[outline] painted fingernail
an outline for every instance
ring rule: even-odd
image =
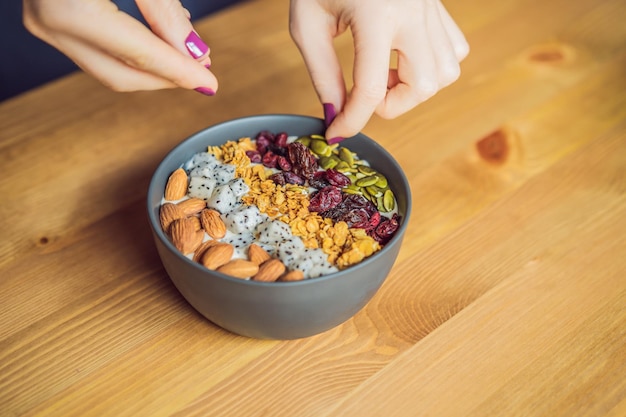
[[[323,105],[324,113],[325,125],[328,129],[328,127],[336,116],[336,111],[334,105],[331,103],[324,103]]]
[[[215,91],[209,88],[203,87],[197,87],[199,88],[195,88],[195,91],[208,96],[213,96],[215,95]]]
[[[205,44],[195,31],[191,31],[188,36],[185,40],[185,45],[190,55],[195,58],[199,58],[205,55],[209,50],[208,46]]]
[[[335,138],[327,139],[327,143],[332,145],[340,142],[346,139],[343,137],[333,137]]]

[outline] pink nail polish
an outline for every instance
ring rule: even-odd
[[[212,89],[204,87],[197,87],[199,88],[195,88],[195,91],[208,96],[213,96],[215,95],[215,91],[212,90]]]
[[[325,103],[323,104],[325,123],[325,125],[328,129],[328,127],[334,119],[336,116],[336,111],[334,105],[331,103]]]
[[[191,31],[185,41],[186,48],[191,56],[195,58],[199,58],[205,55],[209,50],[208,46],[205,44],[195,31]]]
[[[346,139],[343,137],[333,137],[335,138],[327,139],[327,143],[332,145],[340,142]]]

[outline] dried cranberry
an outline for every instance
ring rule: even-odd
[[[377,207],[370,201],[361,195],[355,194],[349,194],[345,193],[342,205],[348,211],[355,208],[363,208],[371,215],[378,212]]]
[[[321,212],[332,209],[339,204],[342,200],[342,194],[339,188],[328,186],[318,191],[311,197],[310,201],[309,210],[313,212]]]
[[[274,139],[274,144],[278,147],[279,147],[283,148],[287,146],[288,135],[284,132],[281,132],[276,135]]]
[[[292,166],[288,159],[284,156],[278,156],[277,163],[278,167],[282,170],[285,171],[291,171],[292,167]]]
[[[264,131],[260,131],[257,135],[256,138],[257,142],[259,139],[265,140],[269,140],[267,141],[272,142],[274,141],[274,135],[272,132],[265,130]]]
[[[318,169],[317,159],[306,146],[298,142],[292,142],[287,147],[289,161],[292,163],[292,170],[300,176],[307,179],[311,178]]]
[[[327,180],[325,171],[318,171],[310,178],[309,179],[309,186],[317,189],[321,189],[329,185],[331,185]]]
[[[260,163],[262,160],[261,152],[253,150],[250,150],[246,151],[246,154],[252,163]]]
[[[378,241],[382,244],[387,243],[393,236],[397,230],[399,226],[399,219],[396,213],[391,218],[383,221],[376,227],[375,232],[372,237]]]
[[[294,173],[292,172],[286,171],[282,173],[285,180],[288,184],[303,185],[306,181],[301,177]]]
[[[274,152],[268,151],[263,155],[262,160],[263,165],[269,168],[276,168],[278,156],[273,153]]]
[[[344,187],[351,184],[351,180],[347,176],[340,172],[334,169],[326,169],[325,174],[326,180],[332,185],[339,187]]]
[[[264,155],[267,151],[271,143],[270,139],[264,136],[261,136],[256,138],[256,147],[258,152],[262,155]]]
[[[365,229],[368,230],[372,230],[376,228],[379,224],[381,220],[381,217],[380,212],[377,211],[370,216],[369,223]]]
[[[279,185],[285,185],[286,183],[286,179],[282,172],[278,172],[278,173],[273,174],[268,178],[271,180],[275,183]]]
[[[365,229],[369,224],[370,217],[368,213],[365,209],[361,208],[357,208],[347,212],[342,216],[341,220],[346,222],[350,228],[358,228]]]

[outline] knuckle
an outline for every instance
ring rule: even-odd
[[[446,86],[452,83],[457,80],[460,76],[461,71],[460,70],[460,66],[457,64],[453,65],[448,65],[442,69],[440,79],[440,84]]]
[[[382,100],[383,100],[386,94],[386,86],[368,85],[364,87],[355,85],[353,91],[353,96],[358,97],[362,101],[367,104],[376,105]]]
[[[412,96],[414,104],[420,103],[433,96],[438,92],[439,88],[439,84],[437,80],[433,78],[423,78],[418,81],[415,89],[412,90]]]
[[[304,37],[302,26],[299,24],[297,19],[292,19],[289,23],[289,33],[292,39],[297,45],[301,44]]]
[[[456,56],[459,62],[463,60],[468,56],[470,51],[470,47],[468,43],[466,41],[455,45],[455,50]]]
[[[404,112],[399,110],[399,109],[394,110],[388,107],[384,107],[376,111],[376,114],[383,119],[388,120],[394,119],[395,118],[399,116]]]

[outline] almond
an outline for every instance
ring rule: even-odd
[[[201,230],[202,228],[199,218],[195,216],[186,217],[189,219],[193,222],[195,230]],[[203,232],[204,234],[204,231]]]
[[[281,282],[282,281],[288,282],[295,281],[299,281],[304,279],[304,273],[300,270],[291,270],[286,273],[280,277]]]
[[[260,265],[258,273],[253,276],[254,281],[273,282],[277,280],[285,271],[285,266],[280,260],[276,259],[270,259]]]
[[[255,275],[259,270],[259,266],[252,262],[247,260],[241,259],[234,259],[223,265],[217,269],[217,273],[218,272],[238,278],[248,278]]]
[[[180,168],[172,173],[168,179],[165,190],[164,197],[167,200],[178,200],[183,198],[187,193],[187,175],[184,169]]]
[[[217,243],[217,244],[210,246],[201,257],[201,263],[209,269],[215,270],[216,269],[230,261],[234,253],[234,247],[227,243]]]
[[[188,218],[184,218],[182,219],[178,219],[173,222],[170,227],[170,233],[174,246],[185,255],[191,253],[202,243],[203,235],[204,235],[202,231],[197,231],[192,220]]]
[[[165,233],[169,233],[169,229],[172,222],[181,218],[185,217],[183,213],[177,205],[172,203],[164,203],[160,208],[159,218],[162,229]]]
[[[220,242],[216,240],[207,240],[199,245],[194,252],[193,261],[196,262],[201,262],[201,259],[204,254],[208,248]]]
[[[226,228],[225,224],[221,218],[219,212],[213,209],[204,209],[200,214],[200,219],[202,226],[208,235],[215,239],[219,239],[223,238],[226,234]]]
[[[260,246],[256,244],[252,243],[248,249],[248,256],[249,260],[257,265],[260,265],[271,258],[268,252],[267,252]]]
[[[193,215],[201,212],[206,206],[206,202],[199,198],[189,198],[178,203],[177,206],[181,209],[185,216]]]

